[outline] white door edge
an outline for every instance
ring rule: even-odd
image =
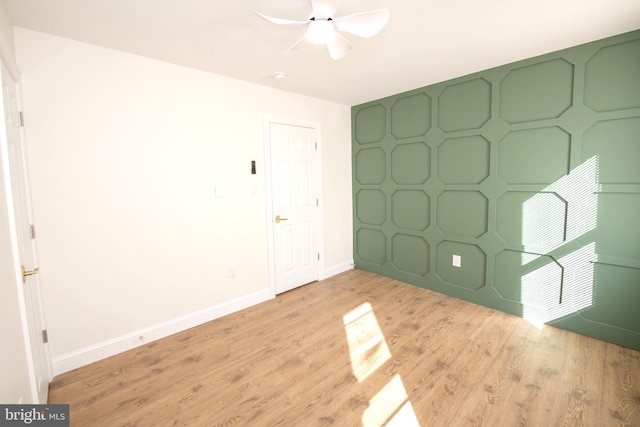
[[[34,355],[30,325],[28,318],[24,288],[22,280],[21,259],[19,248],[16,213],[13,184],[14,180],[11,176],[11,168],[9,158],[9,141],[0,141],[0,159],[4,176],[10,231],[11,249],[14,262],[14,272],[21,322],[22,333],[26,352],[27,366],[31,391],[30,401],[39,404],[46,404],[46,397],[41,398],[39,390],[35,364],[39,362],[35,359]],[[4,69],[16,85],[16,97],[18,110],[22,111],[22,102],[17,71],[12,61],[8,61],[4,52],[0,52],[0,60]],[[30,199],[28,164],[25,160],[27,156],[24,129],[20,129],[20,137],[22,146],[23,166],[26,196]],[[44,347],[45,367],[44,376],[49,384],[52,380],[52,364],[49,345],[45,343]],[[3,106],[0,106],[0,131],[3,135],[7,135]],[[27,210],[28,222],[32,224],[33,215],[32,206],[29,202]],[[37,266],[37,252],[32,245],[31,250],[34,260]],[[40,320],[44,319],[41,307],[37,307],[40,313]],[[45,330],[45,325],[38,325],[38,330]],[[29,280],[40,280],[36,275]],[[36,339],[41,338],[39,334]]]
[[[26,197],[28,201],[28,205],[27,213],[30,224],[35,224],[33,205],[32,190],[29,167],[28,154],[28,147],[27,138],[25,134],[25,127],[20,127],[20,137],[23,143],[23,159],[25,187]],[[40,302],[38,309],[40,313],[40,318],[43,322],[42,327],[43,331],[47,329],[44,301],[44,290],[41,284],[39,275],[30,278],[38,283]],[[48,379],[48,383],[51,383],[53,379],[53,367],[50,347],[48,343],[45,343],[44,348],[45,364],[46,374]],[[18,84],[17,91],[17,100],[20,111],[23,110],[21,85],[19,79],[15,79]],[[40,265],[37,248],[37,244],[32,244],[31,251],[36,265]],[[22,270],[18,271],[18,277],[21,282],[22,279]]]
[[[322,195],[321,150],[322,145],[321,134],[321,127],[319,122],[297,119],[275,115],[267,114],[263,114],[263,146],[265,178],[265,206],[266,212],[265,216],[266,220],[265,225],[267,232],[268,279],[269,296],[274,299],[276,295],[276,283],[275,264],[273,222],[274,214],[272,196],[273,196],[272,183],[270,124],[279,124],[311,128],[316,130],[318,134],[318,151],[316,157],[316,190],[318,195]],[[318,214],[318,246],[321,258],[318,264],[318,280],[322,277],[323,251],[323,200],[320,198],[320,208]]]

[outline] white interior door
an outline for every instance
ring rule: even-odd
[[[31,224],[32,215],[27,175],[26,158],[23,142],[19,112],[17,83],[2,63],[2,91],[5,128],[5,134],[2,138],[3,150],[7,158],[11,184],[6,193],[11,193],[11,200],[15,217],[15,241],[17,260],[20,265],[16,265],[16,279],[19,290],[25,339],[33,386],[33,399],[38,403],[46,403],[51,372],[49,351],[44,335],[45,328],[40,284],[36,274],[37,268],[35,237]]]
[[[320,219],[319,214],[317,164],[318,156],[317,145],[319,131],[315,128],[270,122],[269,127],[272,203],[272,216],[275,281],[276,295],[302,285],[318,280],[319,276],[319,241]]]

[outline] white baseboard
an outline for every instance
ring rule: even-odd
[[[185,330],[274,298],[270,290],[266,289],[219,305],[214,306],[165,322],[118,337],[53,358],[52,362],[53,368],[53,376],[58,375],[120,353]]]
[[[352,260],[327,268],[323,269],[320,274],[320,280],[324,280],[335,275],[339,274],[354,268],[354,264],[353,260]]]

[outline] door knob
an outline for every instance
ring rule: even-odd
[[[34,275],[38,273],[39,269],[40,268],[35,268],[35,269],[31,271],[27,271],[24,266],[24,265],[21,266],[22,272],[22,277],[23,283],[26,283],[26,280],[28,276]]]
[[[286,218],[281,218],[280,215],[276,215],[275,220],[276,223],[279,223],[281,221],[285,221],[288,219]]]

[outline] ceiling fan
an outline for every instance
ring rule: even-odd
[[[272,17],[256,12],[261,17],[270,22],[281,25],[306,26],[306,34],[292,45],[287,52],[295,48],[306,39],[315,44],[326,44],[331,58],[337,60],[347,54],[352,47],[348,40],[341,35],[338,31],[349,33],[360,37],[367,38],[376,35],[387,23],[390,13],[388,9],[382,9],[367,11],[336,18],[332,17],[336,13],[338,6],[338,0],[311,0],[312,12],[309,18],[304,21],[297,21]]]

